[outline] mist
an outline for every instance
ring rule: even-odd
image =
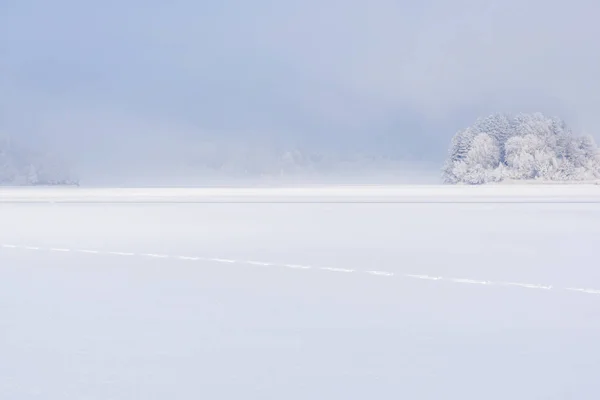
[[[600,29],[595,22],[600,5],[592,0],[482,2],[473,0],[412,2],[384,0],[371,1],[307,0],[292,2],[223,0],[218,2],[181,0],[168,3],[151,1],[84,3],[73,1],[10,0],[0,3],[0,133],[7,133],[32,146],[47,149],[70,161],[84,182],[103,184],[186,184],[208,179],[234,181],[279,176],[271,167],[248,162],[257,171],[242,173],[222,166],[252,154],[261,162],[290,151],[330,159],[335,168],[290,174],[298,179],[317,181],[354,180],[436,181],[452,135],[480,116],[495,112],[542,112],[562,117],[577,131],[600,137],[595,107],[600,103],[600,82],[595,78],[600,65],[596,42]],[[219,175],[202,170],[208,153],[218,161]]]

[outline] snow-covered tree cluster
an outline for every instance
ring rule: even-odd
[[[477,120],[474,125],[456,134],[452,139],[448,158],[443,168],[443,179],[445,183],[456,184],[480,184],[513,180],[566,181],[588,181],[600,179],[600,157],[598,149],[591,136],[575,136],[562,120],[539,113],[513,115],[497,114]]]
[[[54,156],[44,153],[34,151],[17,143],[8,135],[0,133],[0,185],[75,185],[79,183],[71,176],[64,162]]]

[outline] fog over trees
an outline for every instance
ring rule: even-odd
[[[479,119],[471,126],[459,132],[452,138],[448,156],[442,171],[442,182],[449,184],[481,184],[499,182],[524,181],[552,182],[593,181],[600,180],[600,154],[593,137],[575,135],[563,120],[538,113],[516,115],[496,114]],[[196,147],[176,156],[191,171],[199,177],[283,177],[287,179],[299,176],[340,176],[344,174],[357,176],[362,173],[383,174],[394,172],[399,176],[409,168],[400,158],[386,157],[376,154],[353,154],[309,151],[305,150],[246,145],[232,146],[199,143]],[[0,133],[0,185],[70,185],[79,183],[66,162],[55,154],[18,143],[10,135]],[[159,171],[162,164],[157,160]]]
[[[331,181],[355,177],[382,176],[391,179],[404,176],[409,168],[401,157],[394,158],[373,153],[321,151],[281,146],[270,146],[260,143],[242,142],[238,143],[203,141],[192,142],[185,150],[177,145],[164,151],[165,158],[148,159],[139,165],[134,163],[118,163],[104,174],[118,185],[123,181],[133,184],[193,183],[201,184],[230,179],[272,179],[292,182],[297,179],[327,178]],[[102,176],[88,176],[79,169],[79,165],[69,165],[57,154],[47,151],[39,151],[35,145],[25,145],[9,135],[5,134],[0,136],[0,185],[65,185],[78,184],[80,176],[83,184],[91,184],[95,181],[103,181]],[[133,160],[139,154],[132,154]]]
[[[574,135],[563,120],[555,117],[548,117],[540,113],[514,115],[496,114],[478,120],[471,126],[455,135],[452,139],[448,157],[442,171],[443,183],[456,184],[481,184],[506,181],[590,181],[600,179],[600,156],[594,139],[590,135],[580,136]]]
[[[6,134],[0,133],[0,185],[71,185],[78,184],[77,178],[73,177],[66,163],[56,156],[42,151],[32,149],[16,142],[10,135]]]

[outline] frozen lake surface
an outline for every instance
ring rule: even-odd
[[[170,399],[175,398],[254,399],[361,398],[460,399],[596,399],[600,390],[600,268],[597,261],[600,238],[600,185],[518,186],[450,187],[426,186],[274,188],[164,189],[5,188],[0,190],[0,398]]]

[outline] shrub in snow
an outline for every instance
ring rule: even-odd
[[[540,113],[522,114],[512,117],[501,113],[480,119],[472,126],[456,134],[452,139],[448,158],[442,170],[444,182],[452,184],[479,184],[509,180],[582,181],[600,179],[600,157],[598,149],[591,136],[574,136],[563,121],[557,118],[549,118]]]

